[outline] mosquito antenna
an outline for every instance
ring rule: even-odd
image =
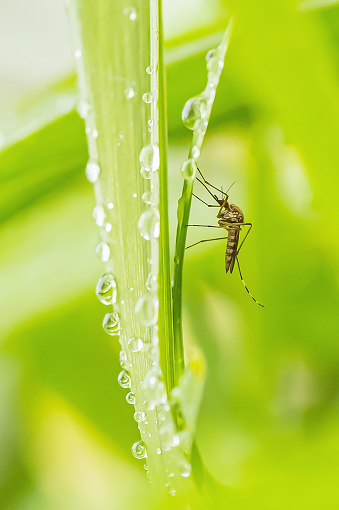
[[[226,193],[227,195],[228,192],[235,183],[237,181],[234,181],[227,190]]]
[[[236,257],[237,265],[238,265],[239,273],[241,280],[246,290],[251,297],[259,306],[264,307],[264,305],[260,304],[254,297],[250,292],[242,276],[242,275],[239,262],[238,259],[237,255]]]

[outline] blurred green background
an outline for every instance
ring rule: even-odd
[[[235,180],[230,196],[254,226],[240,254],[243,276],[253,295],[266,306],[261,310],[246,294],[237,273],[225,276],[224,266],[225,241],[202,244],[187,252],[184,275],[184,333],[186,345],[195,342],[201,346],[207,361],[207,381],[198,424],[197,441],[206,466],[216,479],[233,488],[245,508],[329,510],[339,508],[339,348],[338,293],[339,273],[338,198],[339,176],[339,95],[338,91],[339,5],[336,1],[206,0],[166,1],[164,7],[168,90],[170,221],[172,247],[174,243],[177,204],[182,184],[179,168],[187,153],[191,135],[181,126],[180,110],[188,98],[201,92],[206,82],[205,52],[218,43],[229,13],[235,14],[236,24],[199,166],[208,180],[225,189]],[[130,446],[139,437],[130,407],[116,381],[119,370],[118,346],[109,342],[101,327],[103,310],[93,290],[104,269],[94,254],[98,233],[91,214],[94,204],[93,189],[84,176],[87,153],[83,122],[74,110],[76,96],[71,39],[62,0],[28,2],[17,0],[0,5],[0,66],[1,70],[0,161],[0,261],[1,346],[0,357],[0,508],[4,510],[102,510],[140,507],[150,495],[141,462],[131,457]],[[215,211],[195,200],[191,217],[194,223],[215,224]],[[207,237],[205,229],[190,229],[188,244]],[[206,192],[196,182],[195,192],[206,201]]]

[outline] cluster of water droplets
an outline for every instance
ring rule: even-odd
[[[181,173],[186,181],[191,182],[194,180],[197,168],[197,159],[199,158],[202,145],[208,125],[209,119],[221,73],[224,66],[224,60],[230,36],[231,28],[231,21],[226,30],[221,44],[215,49],[209,50],[206,55],[207,79],[206,87],[202,93],[189,99],[185,104],[182,111],[182,121],[187,128],[193,131],[193,137],[188,159],[182,164]]]

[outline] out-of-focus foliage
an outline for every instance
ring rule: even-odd
[[[234,500],[228,508],[293,509],[338,508],[339,498],[337,487],[339,446],[338,319],[339,243],[337,233],[338,143],[339,106],[337,54],[339,47],[339,6],[299,11],[297,1],[229,0],[223,6],[235,13],[235,28],[200,163],[206,178],[225,189],[235,180],[229,196],[255,225],[239,256],[248,288],[266,307],[261,309],[248,297],[236,272],[224,275],[224,241],[203,244],[187,252],[184,277],[185,316],[184,333],[187,346],[197,341],[207,358],[208,376],[196,439],[207,467],[216,479],[233,488]],[[91,186],[85,182],[86,145],[82,122],[70,106],[75,91],[70,80],[44,93],[44,110],[38,95],[18,118],[22,135],[11,134],[11,145],[0,153],[1,175],[1,291],[0,426],[0,505],[3,510],[54,509],[89,509],[136,508],[148,501],[149,492],[142,467],[130,454],[130,445],[139,435],[123,393],[115,381],[119,370],[117,345],[111,343],[100,327],[103,311],[93,291],[102,269],[95,257],[96,230],[90,217],[94,202]],[[220,23],[168,43],[168,101],[170,140],[170,215],[173,241],[177,200],[181,189],[180,164],[186,154],[189,137],[180,122],[182,104],[205,86],[205,42],[222,28]],[[216,224],[215,211],[196,201],[191,215],[195,223]],[[208,237],[208,229],[191,229],[189,242]],[[208,202],[209,196],[195,183],[196,194]]]

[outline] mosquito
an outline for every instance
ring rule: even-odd
[[[193,196],[209,207],[219,207],[219,211],[217,215],[219,226],[213,225],[188,225],[186,226],[216,228],[222,228],[227,230],[229,236],[201,240],[187,247],[187,249],[201,243],[223,239],[227,239],[227,243],[225,257],[225,267],[226,273],[232,273],[236,261],[238,267],[240,278],[246,290],[251,297],[259,306],[263,307],[265,306],[258,302],[250,292],[243,278],[239,264],[238,255],[252,227],[252,223],[244,222],[244,215],[242,211],[237,205],[228,203],[229,197],[227,193],[234,183],[230,186],[226,192],[217,188],[206,180],[198,167],[198,171],[202,179],[197,178],[197,181],[201,183],[217,203],[219,205],[209,204],[193,193]],[[238,248],[240,232],[245,225],[249,227],[239,247]],[[222,197],[221,199],[208,188],[208,186],[221,193]]]

